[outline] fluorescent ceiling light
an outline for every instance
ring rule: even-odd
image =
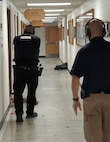
[[[45,23],[53,23],[55,21],[42,21]]]
[[[27,6],[58,6],[71,5],[71,3],[69,2],[67,3],[27,3]]]
[[[65,10],[63,9],[53,9],[49,10],[43,10],[46,12],[61,12]]]
[[[85,18],[89,19],[87,18],[93,18],[90,16],[82,16],[78,18],[83,19],[87,19]]]
[[[53,23],[57,17],[43,17],[45,18],[41,20],[45,23]]]
[[[43,22],[44,20],[47,21],[54,21],[55,19],[54,18],[48,19],[44,19],[46,18],[42,19]]]
[[[42,19],[43,22],[46,21],[52,22],[56,20],[54,19]]]
[[[56,19],[58,17],[45,17],[45,19]]]
[[[45,14],[45,16],[57,16],[61,14],[59,14],[55,13],[57,14]]]
[[[77,19],[77,22],[83,21],[83,19]]]

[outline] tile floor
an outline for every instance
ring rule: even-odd
[[[78,116],[76,117],[73,111],[72,107],[72,103],[71,82],[71,76],[70,76],[68,71],[66,70],[54,70],[54,66],[61,64],[61,62],[57,59],[59,58],[40,58],[41,62],[44,68],[43,73],[41,77],[39,77],[39,85],[36,93],[37,97],[40,102],[35,108],[36,109],[34,110],[38,112],[38,118],[26,119],[24,114],[23,119],[24,117],[24,122],[21,124],[16,124],[16,121],[15,123],[16,118],[14,112],[14,107],[11,107],[11,108],[6,119],[6,121],[3,126],[0,133],[0,138],[1,142],[85,142],[83,134],[83,112],[78,112]],[[26,95],[26,91],[24,91],[24,96]],[[25,106],[26,104],[24,102],[24,109],[25,111]]]

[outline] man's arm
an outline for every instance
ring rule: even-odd
[[[79,98],[78,94],[79,86],[79,78],[77,76],[73,75],[72,78],[72,88],[73,98],[77,99],[78,98]]]
[[[38,42],[38,54],[39,56],[40,49],[41,39],[39,37]]]
[[[78,77],[74,75],[72,77],[72,87],[73,101],[73,108],[76,115],[77,115],[77,109],[78,107],[81,111],[82,110],[81,105],[79,101],[79,97],[78,92],[80,83],[79,82],[79,77]]]

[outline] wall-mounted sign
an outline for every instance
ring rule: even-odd
[[[89,42],[88,38],[85,33],[85,26],[90,19],[93,18],[94,18],[94,9],[92,9],[82,14],[77,17],[76,18],[76,43],[77,45],[82,47],[83,46]]]
[[[45,15],[45,13],[43,9],[27,9],[24,13],[24,17],[28,20],[39,20],[44,19]]]
[[[70,44],[74,44],[74,38],[75,34],[73,33],[75,33],[74,26],[74,20],[72,19],[68,21],[68,33],[67,33],[69,37],[69,42]]]
[[[44,26],[44,25],[43,21],[39,20],[32,20],[31,22],[31,26],[32,25],[35,27],[39,27]]]

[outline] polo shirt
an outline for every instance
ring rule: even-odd
[[[110,90],[110,42],[109,42],[105,40],[101,37],[96,37],[91,40],[90,43],[89,43],[80,49],[77,54],[71,70],[70,73],[72,75],[74,75],[80,78],[81,77],[83,77],[82,87],[86,92],[90,93],[101,92],[105,90]]]

